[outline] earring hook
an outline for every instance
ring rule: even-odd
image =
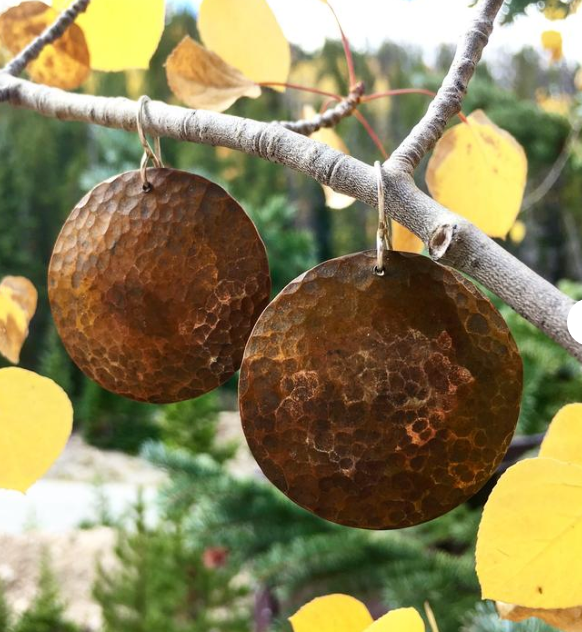
[[[146,95],[142,95],[138,101],[138,108],[136,120],[136,125],[140,141],[144,150],[140,165],[140,170],[144,191],[149,191],[153,187],[147,178],[147,170],[150,159],[156,168],[161,168],[164,166],[161,156],[161,145],[159,137],[154,137],[154,150],[148,141],[143,128],[145,108],[146,104],[150,102],[150,98]]]
[[[377,261],[374,267],[374,273],[378,276],[384,276],[385,272],[384,264],[385,254],[386,250],[392,250],[392,226],[391,219],[386,217],[384,208],[385,204],[385,192],[382,166],[380,161],[375,161],[374,166],[376,171],[377,181],[378,215],[378,226],[376,242],[377,250]]]

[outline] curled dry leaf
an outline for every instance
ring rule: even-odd
[[[550,625],[566,632],[582,632],[582,607],[578,607],[565,609],[534,609],[506,603],[498,601],[496,605],[500,618],[515,622],[520,622],[532,617],[538,618],[544,621]]]
[[[165,26],[165,0],[92,0],[85,12],[79,15],[76,22],[83,30],[89,49],[92,69],[104,71],[119,71],[129,69],[148,69],[150,60],[157,48]],[[75,0],[52,0],[54,10],[61,11],[67,8]]]
[[[438,142],[427,168],[426,181],[433,198],[451,210],[466,218],[490,236],[504,238],[514,224],[521,207],[527,176],[527,159],[523,148],[509,133],[492,123],[483,111],[477,110],[469,116],[466,123],[461,123],[448,130]]]
[[[24,492],[37,480],[43,476],[61,453],[71,433],[73,417],[73,410],[69,399],[64,391],[50,379],[20,368],[13,367],[0,370],[0,487]]]
[[[0,284],[0,353],[14,364],[18,364],[21,349],[28,335],[28,326],[37,308],[37,292],[33,284],[26,278],[9,276],[4,278]]]
[[[291,57],[290,47],[276,18],[266,0],[203,0],[198,14],[198,27],[201,39],[205,46],[219,55],[227,63],[236,68],[251,80],[257,83],[264,82],[286,83],[290,71]]]
[[[65,89],[74,89],[80,86],[87,78],[90,72],[90,57],[84,34],[80,27],[73,23],[60,39],[44,48],[39,57],[27,66],[27,70],[33,80],[39,83]],[[59,13],[42,2],[32,1],[21,3],[0,15],[0,41],[13,54],[17,54],[57,19]]]
[[[248,79],[239,71],[225,62],[215,53],[206,49],[187,35],[176,47],[166,61],[166,73],[169,86],[175,96],[190,107],[219,111],[224,111],[239,98],[245,96],[256,99],[261,93],[260,87]]]

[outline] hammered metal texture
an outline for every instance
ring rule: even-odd
[[[447,512],[477,492],[492,475],[508,447],[517,421],[522,388],[522,362],[508,327],[491,303],[460,275],[419,255],[388,252],[385,277],[374,276],[375,252],[356,254],[325,262],[289,284],[263,312],[249,340],[242,365],[239,392],[242,421],[250,449],[267,477],[294,502],[326,519],[347,526],[374,529],[402,528],[427,521]]]
[[[164,403],[194,398],[221,385],[239,369],[245,344],[256,320],[269,301],[270,279],[265,248],[250,218],[222,188],[197,175],[170,169],[150,169],[147,174],[153,190],[144,193],[139,172],[128,172],[102,183],[82,199],[69,216],[57,240],[49,268],[49,296],[54,319],[65,346],[75,363],[91,378],[110,391],[141,401]]]

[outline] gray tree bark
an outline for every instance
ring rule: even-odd
[[[567,317],[574,302],[514,257],[465,219],[452,213],[419,190],[413,180],[414,169],[442,135],[449,120],[458,113],[469,82],[493,28],[493,22],[504,0],[480,0],[475,10],[475,16],[461,40],[449,72],[425,116],[384,165],[385,213],[423,239],[433,259],[466,273],[492,291],[576,358],[582,361],[582,346],[571,337],[567,328]],[[298,134],[277,123],[267,123],[201,110],[192,110],[151,100],[146,106],[143,129],[151,135],[229,148],[292,168],[341,193],[349,195],[373,207],[377,206],[377,183],[373,167],[309,138]],[[48,117],[78,121],[135,132],[138,107],[136,102],[123,98],[110,98],[70,93],[16,78],[12,61],[12,74],[9,67],[0,72],[0,102],[28,109]],[[29,62],[25,49],[18,57],[17,69]],[[88,0],[77,0],[81,7]]]

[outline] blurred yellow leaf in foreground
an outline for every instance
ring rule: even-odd
[[[580,630],[580,615],[582,611],[582,567],[576,561],[582,558],[582,404],[573,404],[565,407],[556,415],[543,442],[539,457],[522,461],[507,470],[494,489],[485,507],[479,530],[476,555],[477,559],[477,571],[484,598],[498,600],[501,615],[514,620],[521,620],[529,616],[539,617],[551,624],[569,632]]]
[[[24,369],[13,367],[0,370],[0,487],[24,492],[47,471],[61,453],[72,431],[73,413],[72,406],[65,392],[51,380]]]
[[[339,594],[334,594],[315,599],[304,606],[294,615],[289,619],[294,632],[425,632],[425,627],[422,619],[414,608],[405,608],[393,610],[374,622],[365,604],[350,596]]]

